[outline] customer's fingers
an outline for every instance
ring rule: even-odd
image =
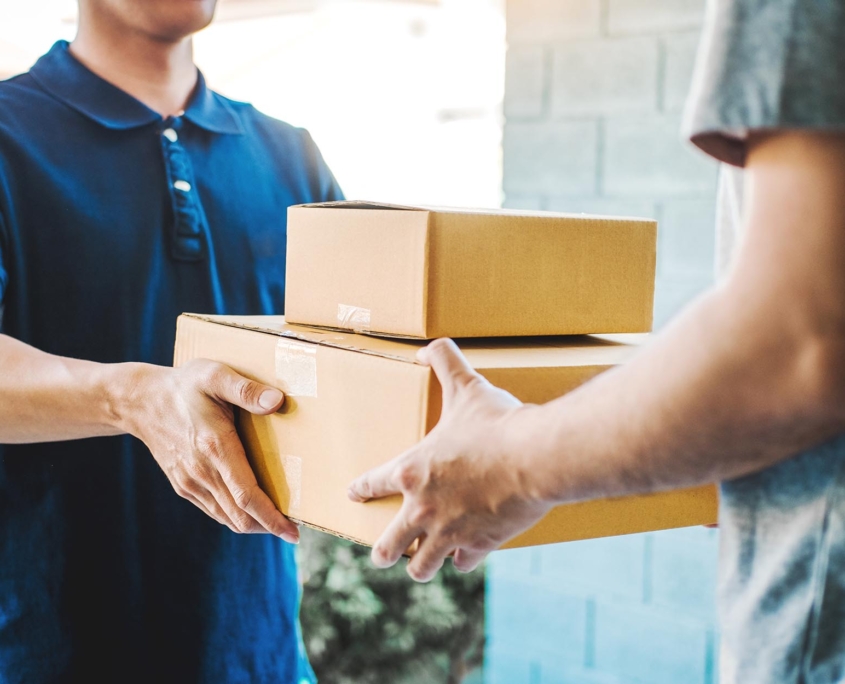
[[[452,550],[450,543],[443,535],[436,535],[422,539],[419,548],[408,563],[407,572],[416,582],[428,582],[435,576],[442,566],[447,556]]]
[[[349,485],[347,493],[349,498],[356,502],[364,502],[372,499],[376,499],[400,493],[400,460],[406,457],[406,453],[367,472],[357,478]]]
[[[381,569],[393,566],[409,548],[412,544],[423,531],[422,525],[414,524],[409,519],[407,506],[403,505],[399,512],[390,523],[374,546],[371,555],[372,563]]]
[[[448,410],[457,392],[469,383],[481,378],[471,366],[454,342],[446,337],[434,341],[417,353],[418,360],[426,365],[430,365],[438,379],[442,388],[443,408],[444,412]]]
[[[474,551],[461,548],[456,550],[453,559],[453,565],[459,572],[466,573],[473,571],[481,564],[488,554],[486,551]]]

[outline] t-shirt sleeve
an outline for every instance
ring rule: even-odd
[[[314,201],[319,202],[339,201],[345,199],[344,194],[328,165],[324,159],[317,145],[307,130],[302,129],[303,141],[312,181]]]
[[[747,136],[750,132],[783,129],[845,130],[845,3],[840,0],[710,0],[683,126],[683,134],[705,152],[722,161],[737,166],[745,166]]]

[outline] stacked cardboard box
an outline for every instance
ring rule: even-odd
[[[441,390],[431,369],[417,364],[415,354],[431,337],[454,337],[474,367],[489,380],[526,402],[541,403],[566,393],[597,374],[628,359],[651,328],[657,224],[647,220],[551,214],[430,209],[348,202],[294,207],[289,212],[286,318],[184,315],[179,319],[175,363],[207,357],[227,364],[243,374],[286,391],[287,399],[281,413],[267,417],[240,414],[240,432],[260,483],[285,515],[309,525],[371,546],[400,506],[398,497],[361,504],[349,502],[346,485],[363,471],[389,460],[420,440],[438,422]],[[716,522],[716,494],[713,486],[680,491],[561,506],[507,546],[524,546]]]

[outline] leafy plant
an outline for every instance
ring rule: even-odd
[[[399,684],[459,684],[481,666],[484,641],[484,579],[482,570],[467,574],[457,573],[448,561],[435,580],[427,584],[416,584],[405,573],[404,560],[389,570],[375,569],[369,559],[369,549],[321,533],[303,529],[301,564],[304,580],[304,592],[301,617],[306,648],[321,684],[381,684],[388,682]]]

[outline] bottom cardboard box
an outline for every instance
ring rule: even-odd
[[[282,316],[236,317],[187,314],[179,317],[175,353],[175,366],[200,357],[222,362],[246,376],[286,391],[287,400],[279,413],[264,417],[239,412],[238,428],[260,485],[284,514],[307,525],[362,544],[372,545],[398,510],[402,498],[394,497],[362,504],[347,500],[347,485],[361,473],[391,459],[420,440],[436,423],[440,414],[440,387],[431,369],[415,362],[415,353],[424,343],[391,340],[286,324]],[[472,365],[486,378],[525,402],[542,403],[566,393],[602,371],[625,361],[642,341],[643,335],[618,335],[457,341]],[[713,523],[717,521],[717,495],[714,485],[670,492],[562,505],[555,508],[536,525],[506,544],[504,549]]]

